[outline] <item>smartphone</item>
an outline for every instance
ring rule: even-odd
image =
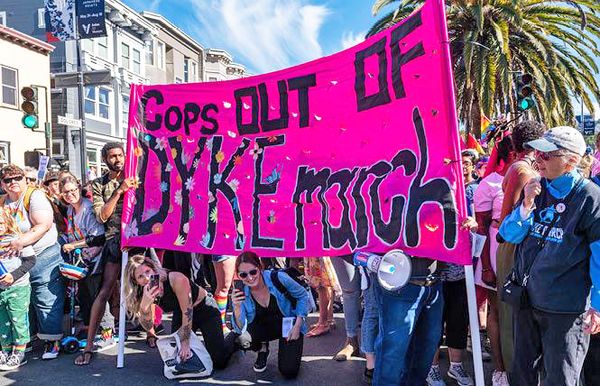
[[[154,274],[150,276],[150,278],[149,287],[152,288],[158,286],[159,282],[159,274]]]
[[[237,279],[233,281],[233,286],[237,291],[244,292],[244,285],[242,280]]]

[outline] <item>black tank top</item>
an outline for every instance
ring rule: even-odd
[[[179,308],[179,303],[176,295],[173,290],[171,285],[169,279],[171,272],[167,271],[167,279],[163,283],[163,295],[158,299],[157,303],[161,308],[165,312],[172,312]],[[199,287],[194,282],[190,282],[192,298],[193,303],[197,300],[199,291]]]
[[[252,299],[255,305],[256,314],[253,323],[258,323],[258,325],[264,326],[267,331],[274,328],[276,332],[281,329],[281,327],[283,316],[278,306],[275,296],[271,294],[268,306],[264,307],[252,297]]]

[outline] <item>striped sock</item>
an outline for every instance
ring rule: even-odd
[[[217,303],[217,306],[221,315],[222,322],[222,326],[225,331],[226,328],[226,316],[227,304],[228,300],[227,296],[222,297],[220,296],[215,296],[215,299]]]
[[[25,352],[26,348],[26,344],[22,344],[24,345],[14,345],[13,347],[14,351],[18,351]]]

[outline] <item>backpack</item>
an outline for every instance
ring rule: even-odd
[[[286,274],[301,286],[302,286],[307,294],[308,298],[308,313],[312,312],[316,310],[316,306],[312,292],[310,287],[306,281],[303,274],[301,274],[296,268],[290,267],[283,269],[275,269],[271,271],[270,276],[272,282],[278,291],[282,293],[291,304],[293,309],[295,309],[297,305],[297,300],[282,283],[279,278],[279,273],[282,272]]]
[[[55,201],[53,198],[48,196],[44,190],[33,187],[28,186],[25,193],[23,200],[24,207],[28,214],[29,213],[31,197],[34,192],[38,190],[42,191],[50,203],[52,208],[54,221],[58,229],[59,233],[64,233],[67,227],[66,220],[66,208],[62,209]],[[0,206],[3,206],[6,200],[7,195],[2,195],[0,198]]]

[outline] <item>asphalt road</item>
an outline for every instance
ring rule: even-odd
[[[362,385],[362,374],[365,363],[363,358],[357,357],[345,362],[336,362],[331,359],[345,340],[342,315],[336,315],[337,329],[321,337],[305,339],[302,368],[297,379],[292,381],[286,381],[279,374],[277,368],[277,342],[272,342],[270,347],[271,351],[266,372],[258,374],[251,369],[256,357],[254,353],[235,353],[227,369],[215,372],[210,378],[189,380],[170,381],[163,377],[162,364],[158,351],[148,349],[142,336],[130,336],[126,344],[125,369],[116,369],[116,348],[95,355],[91,365],[79,368],[72,363],[76,355],[61,354],[58,359],[50,361],[41,361],[41,347],[37,344],[33,352],[28,354],[28,363],[15,371],[0,374],[0,385],[42,385],[46,386],[91,385],[105,386],[122,385],[132,386],[139,385],[172,385],[178,383],[192,383],[204,385],[298,385],[357,386]],[[447,368],[447,356],[442,352],[442,370]],[[447,380],[448,385],[457,385],[453,380]],[[472,373],[470,360],[467,369]],[[486,367],[489,377],[489,363]]]

